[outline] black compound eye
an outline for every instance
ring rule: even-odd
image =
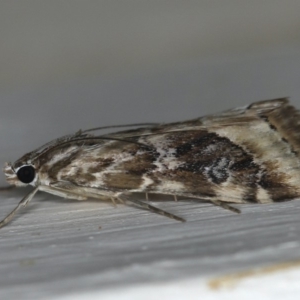
[[[22,167],[18,170],[17,175],[18,179],[22,182],[27,184],[33,181],[35,177],[35,169],[31,166],[25,166],[23,167]]]

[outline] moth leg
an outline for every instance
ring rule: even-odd
[[[178,195],[173,195],[175,203],[176,202],[178,201],[177,196]]]
[[[8,186],[0,187],[0,191],[5,191],[10,190],[14,188],[16,188],[16,186],[14,185],[10,185]]]
[[[180,217],[168,212],[156,207],[143,202],[135,199],[128,199],[130,198],[123,196],[125,195],[120,195],[119,194],[118,199],[122,199],[123,197],[123,200],[130,202],[140,207],[150,211],[170,218],[181,222],[186,222],[186,220]]]
[[[227,210],[229,210],[235,213],[240,213],[242,212],[238,209],[232,206],[231,206],[224,202],[217,200],[209,200],[215,205],[221,207]]]
[[[110,199],[112,202],[114,207],[117,207],[116,202],[114,198],[115,197],[110,197]]]
[[[9,223],[14,216],[17,211],[21,208],[26,206],[31,200],[39,189],[39,186],[38,186],[28,193],[19,203],[0,223],[0,228],[4,227],[7,223]]]
[[[146,201],[149,201],[149,196],[148,192],[145,192]]]
[[[40,191],[43,191],[60,197],[65,198],[79,200],[87,200],[87,196],[72,192],[72,190],[61,189],[55,188],[57,187],[48,186],[42,185],[44,186],[40,186]]]
[[[126,204],[124,200],[120,198],[116,198],[120,203],[125,205]]]

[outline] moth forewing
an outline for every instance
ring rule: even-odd
[[[247,106],[227,111],[223,113],[199,118],[187,121],[167,124],[139,124],[147,127],[97,135],[92,133],[102,128],[95,128],[77,132],[50,142],[23,156],[12,165],[7,164],[4,171],[8,182],[14,185],[32,185],[35,189],[26,196],[14,210],[0,223],[2,227],[9,221],[18,209],[29,202],[38,190],[66,198],[84,200],[88,198],[109,199],[115,202],[130,202],[142,208],[181,221],[185,220],[155,207],[146,202],[133,199],[130,195],[137,192],[148,194],[165,194],[187,198],[195,198],[207,201],[235,212],[240,212],[228,203],[267,203],[294,199],[300,196],[300,165],[299,161],[300,145],[300,113],[284,98],[258,102]]]

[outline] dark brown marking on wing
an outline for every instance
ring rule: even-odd
[[[105,187],[109,189],[116,189],[125,190],[138,189],[143,182],[143,181],[142,177],[134,174],[127,173],[107,173],[109,174],[105,174],[104,180],[103,180],[105,184]]]
[[[299,197],[298,192],[292,187],[288,184],[289,180],[289,174],[283,173],[278,170],[276,164],[264,163],[265,170],[261,177],[260,182],[259,180],[259,185],[267,191],[272,201],[276,202],[287,201]]]
[[[83,170],[79,168],[74,175],[63,175],[62,174],[61,179],[64,180],[74,183],[75,185],[84,186],[90,186],[91,183],[96,180],[96,177],[93,175],[89,173],[84,172]]]
[[[300,145],[300,116],[299,111],[289,104],[287,100],[284,100],[281,105],[274,109],[263,113],[260,117],[269,124],[270,129],[277,131],[281,138],[281,140],[284,144],[289,146],[291,153],[299,157]],[[289,174],[284,173],[279,170],[275,162],[273,163],[266,163],[265,161],[264,166],[265,169],[258,184],[267,191],[273,201],[277,202],[290,200],[300,196],[298,193],[293,187],[289,185],[290,179]],[[259,150],[253,150],[253,153],[259,154]]]
[[[132,160],[126,161],[120,164],[120,168],[126,170],[127,173],[135,174],[136,175],[141,176],[150,172],[157,168],[157,167],[154,163],[154,161],[158,158],[159,154],[158,152],[154,151],[151,151],[145,152],[144,153],[135,155]]]
[[[114,169],[114,173],[105,174],[104,182],[108,187],[116,189],[124,189],[128,190],[133,189],[137,189],[143,184],[144,180],[142,176],[145,174],[147,174],[157,168],[154,162],[160,154],[155,151],[146,151],[138,153],[137,152],[138,149],[131,149],[132,159],[122,162]]]
[[[159,178],[163,184],[164,179],[165,180],[177,182],[180,184],[184,184],[185,188],[185,192],[196,195],[201,195],[207,197],[215,197],[216,195],[214,188],[212,183],[208,181],[206,176],[199,172],[192,175],[190,171],[179,169],[175,170],[165,171],[160,174],[156,174],[158,180]]]
[[[291,152],[295,154],[295,155],[299,157],[300,149],[300,116],[299,111],[290,105],[286,102],[285,104],[273,110],[266,114],[267,120],[268,118],[268,123],[275,127],[281,136],[283,140],[287,142],[290,146]]]
[[[49,178],[55,181],[56,179],[57,181],[57,175],[62,169],[66,167],[72,163],[74,159],[80,155],[80,151],[74,151],[66,157],[58,161],[51,166],[47,165],[47,164],[42,166],[41,168],[41,172],[49,173],[48,174]]]
[[[272,200],[272,201],[276,202],[287,201],[295,198],[299,196],[288,184],[284,183],[285,177],[284,175],[276,173],[272,173],[274,174],[263,174],[263,175],[259,183],[261,187],[265,189],[269,194]]]
[[[89,147],[96,146],[94,145],[101,146],[102,143],[103,145],[103,141],[87,140],[89,141],[79,141],[75,142],[71,145],[67,144],[62,146],[58,148],[55,147],[60,145],[58,144],[60,143],[53,143],[53,149],[51,149],[52,147],[44,153],[43,153],[37,157],[39,158],[33,163],[38,166],[42,166],[46,164],[56,155],[58,155],[62,153],[67,153],[70,148],[74,148],[74,145],[78,147],[76,153],[77,151],[80,155],[81,154],[83,150]]]
[[[229,176],[234,177],[236,181],[243,185],[245,182],[247,186],[255,187],[256,178],[259,168],[253,161],[252,156],[244,151],[241,147],[235,144],[225,137],[221,137],[214,133],[210,133],[197,139],[193,139],[188,143],[179,147],[178,156],[186,162],[181,168],[196,173],[196,172],[207,173],[208,176],[213,183],[220,184],[228,180]],[[183,147],[186,152],[182,151]]]
[[[265,190],[271,198],[267,200],[278,201],[283,201],[283,199],[289,200],[297,197],[297,193],[289,184],[290,178],[289,174],[281,172],[276,161],[270,162],[263,161],[261,167],[261,173],[260,178],[256,183]],[[244,147],[248,150],[249,153],[253,153],[256,159],[261,160],[263,152],[261,151],[266,151],[266,149],[261,149],[260,143],[250,143],[245,140],[243,142]]]
[[[247,202],[254,203],[258,202],[256,195],[257,195],[257,183],[259,179],[259,173],[261,169],[259,165],[254,162],[252,156],[248,154],[245,154],[236,160],[234,162],[230,167],[231,174],[233,174],[235,184],[245,188],[245,192],[243,194],[243,200]]]
[[[264,115],[260,115],[260,118],[266,122],[271,130],[276,131],[277,131],[277,130],[276,126],[272,124],[269,120],[268,116]]]
[[[252,156],[241,147],[231,142],[228,138],[222,137],[215,133],[210,133],[204,130],[191,132],[180,132],[169,134],[164,138],[168,142],[166,147],[175,149],[174,156],[178,161],[183,162],[175,169],[167,170],[160,173],[154,173],[156,182],[167,180],[185,184],[186,190],[193,194],[198,194],[208,197],[213,197],[216,195],[215,191],[216,187],[229,180],[238,188],[244,188],[245,192],[245,201],[256,202],[256,194],[258,175],[260,169],[258,165],[254,163]]]
[[[99,157],[101,158],[95,158],[93,161],[95,162],[93,166],[89,167],[88,172],[94,174],[94,173],[98,173],[103,171],[113,164],[114,160],[113,158],[103,158]]]

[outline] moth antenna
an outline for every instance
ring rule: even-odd
[[[115,128],[122,128],[138,126],[156,126],[161,125],[158,123],[137,123],[133,124],[127,124],[117,125],[107,126],[97,127],[81,131],[80,132],[81,134],[94,131],[106,129]]]
[[[241,212],[240,210],[234,207],[229,205],[226,203],[222,202],[218,200],[209,200],[215,205],[221,207],[225,209],[233,212],[236,213],[240,214]]]
[[[136,135],[127,136],[127,138],[137,138],[146,137],[150,136],[163,135],[171,133],[185,132],[189,131],[187,132],[193,132],[198,131],[200,130],[190,129],[180,129],[182,130],[165,131],[160,132],[148,133],[144,134]]]
[[[135,123],[137,124],[120,125],[106,126],[95,128],[89,129],[82,131],[81,129],[79,130],[74,134],[69,134],[61,137],[55,140],[49,142],[35,149],[32,153],[36,153],[42,149],[45,149],[49,147],[47,150],[53,149],[53,148],[49,148],[53,145],[54,148],[55,146],[56,144],[61,141],[67,140],[71,141],[75,139],[74,138],[84,135],[84,133],[98,130],[105,129],[123,127],[143,126],[150,126],[161,125],[158,123]],[[39,153],[41,154],[45,153],[43,152]]]
[[[117,198],[124,198],[126,201],[131,202],[140,207],[155,213],[160,215],[165,216],[178,221],[182,222],[186,222],[186,220],[180,217],[168,212],[156,207],[138,200],[134,199],[129,199],[126,197],[125,199],[124,196],[120,196]]]
[[[0,228],[4,227],[5,225],[11,221],[15,214],[20,208],[24,207],[29,203],[36,193],[38,191],[39,187],[36,187],[26,195],[12,211],[0,222]]]
[[[91,136],[93,137],[88,137],[75,139],[68,141],[62,143],[51,149],[60,147],[61,145],[70,144],[73,142],[83,141],[94,140],[106,140],[117,141],[127,143],[135,144],[141,146],[150,150],[156,150],[155,147],[131,140],[124,139],[107,136]]]
[[[127,138],[138,138],[152,136],[162,135],[174,133],[183,132],[196,132],[200,130],[201,128],[197,129],[184,129],[169,131],[165,131],[152,133],[148,133],[144,134],[136,135],[127,136]],[[239,123],[234,123],[237,124]]]
[[[31,159],[32,162],[46,153],[53,150],[69,144],[70,145],[74,143],[77,143],[81,141],[85,141],[102,140],[106,140],[117,141],[127,143],[135,144],[144,148],[147,148],[151,151],[156,150],[155,147],[141,143],[132,140],[120,139],[122,138],[117,138],[106,136],[94,136],[90,137],[78,138],[67,140],[69,141],[62,142],[50,148],[49,148],[33,157]]]

